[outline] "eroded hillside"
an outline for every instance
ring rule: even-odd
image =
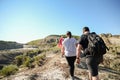
[[[19,70],[13,75],[6,77],[1,76],[0,79],[3,80],[70,80],[69,72],[69,68],[65,59],[65,57],[61,58],[60,48],[57,47],[58,40],[60,36],[54,35],[50,36],[49,36],[43,39],[33,41],[27,44],[28,45],[37,46],[37,50],[38,49],[42,52],[39,52],[41,53],[35,56],[38,56],[42,54],[44,54],[46,55],[45,60],[44,58],[42,63],[41,60],[38,59],[37,62],[37,64],[41,63],[41,65],[37,65],[33,63],[35,62],[31,63],[36,66],[30,68],[26,67],[19,67]],[[106,43],[107,45],[110,49],[110,51],[106,52],[108,53],[104,55],[104,61],[102,65],[101,63],[99,67],[99,71],[100,79],[103,80],[120,80],[120,76],[119,78],[120,72],[120,67],[119,69],[120,63],[120,42],[120,37],[118,36],[112,36],[102,35],[102,37]],[[82,58],[81,63],[79,64],[75,64],[75,72],[76,80],[86,80],[88,77],[87,68],[85,62],[85,58]]]

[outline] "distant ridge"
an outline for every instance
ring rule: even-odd
[[[57,43],[57,40],[59,40],[60,36],[63,36],[65,38],[66,37],[64,33],[63,35],[58,35],[52,34],[54,35],[49,35],[42,39],[38,39],[31,41],[25,44],[29,45],[31,45],[38,46],[36,47],[43,45],[41,46],[50,45],[54,43]],[[0,50],[13,49],[21,48],[25,47],[23,46],[24,44],[15,42],[13,41],[4,41],[0,40]],[[107,44],[120,44],[119,41],[120,37],[119,33],[118,35],[113,35],[110,33],[105,33],[107,34],[103,33],[101,34],[99,34],[105,41]],[[73,35],[73,37],[74,37],[78,40],[80,37],[80,35]]]
[[[0,41],[0,50],[12,49],[23,48],[23,44],[15,42],[9,41]]]

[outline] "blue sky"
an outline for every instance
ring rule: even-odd
[[[104,33],[120,34],[120,0],[0,0],[0,40],[11,41],[16,41],[21,43],[25,43],[33,40],[40,39],[52,34],[65,34],[67,30],[68,31],[71,31],[73,35],[81,35],[82,33],[82,29],[84,26],[88,26],[92,32],[93,31],[94,31],[99,34]]]

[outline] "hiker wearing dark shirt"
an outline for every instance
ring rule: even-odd
[[[99,64],[97,62],[95,57],[94,57],[90,54],[86,52],[87,53],[86,56],[86,63],[88,68],[89,74],[89,80],[99,80],[98,73],[98,66]],[[81,37],[78,43],[77,49],[77,53],[75,54],[77,54],[77,58],[76,62],[79,63],[80,63],[80,59],[81,51],[83,50],[84,51],[88,46],[88,37],[87,39],[89,32],[90,34],[90,31],[88,27],[84,27],[83,30],[83,35],[81,35]]]

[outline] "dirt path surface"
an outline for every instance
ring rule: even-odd
[[[50,53],[48,54],[47,55],[47,60],[45,64],[41,66],[36,68],[30,69],[21,70],[20,72],[15,75],[13,75],[4,79],[1,80],[71,80],[70,76],[69,75],[69,68],[68,66],[65,58],[62,58],[60,53]],[[101,80],[120,80],[119,76],[120,74],[112,71],[113,70],[106,69],[101,67],[99,71],[100,77]],[[80,65],[76,65],[75,63],[75,73],[76,79],[74,80],[89,80],[87,79],[88,77],[87,72],[87,68],[86,68],[84,60],[83,60]]]

